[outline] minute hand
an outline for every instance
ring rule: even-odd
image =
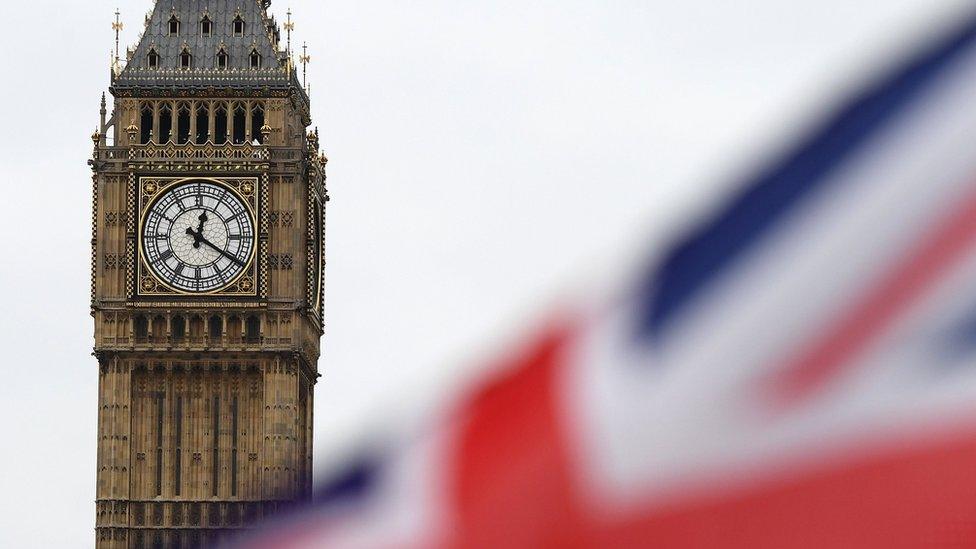
[[[201,236],[201,241],[205,244],[217,251],[221,254],[242,267],[246,267],[245,263],[240,260],[234,256],[230,254],[221,248],[217,247],[208,240]]]

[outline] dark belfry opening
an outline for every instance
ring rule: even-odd
[[[212,22],[208,16],[204,16],[204,17],[201,21],[201,33],[203,37],[210,37],[212,33]]]
[[[209,138],[209,112],[206,105],[197,105],[196,120],[196,144],[203,144],[207,142]]]
[[[215,123],[214,144],[223,144],[227,142],[228,119],[227,113],[225,107],[222,105],[217,108],[215,115]]]
[[[182,69],[188,69],[192,68],[192,56],[188,50],[184,49],[181,53],[180,58],[180,65]]]
[[[149,69],[155,69],[159,68],[160,58],[158,54],[155,50],[151,50],[147,57],[147,65]]]
[[[265,124],[265,115],[263,105],[258,104],[253,107],[252,114],[252,124],[251,124],[253,136],[259,143],[264,143],[264,136],[261,129]]]
[[[261,67],[261,57],[257,50],[252,50],[250,57],[250,67],[253,69],[257,69]]]
[[[159,135],[160,143],[163,144],[168,143],[172,138],[172,111],[169,105],[163,105],[160,109],[160,114],[159,118],[160,122]]]
[[[245,28],[245,23],[243,19],[238,15],[235,19],[233,23],[233,27],[235,36],[242,36],[244,32]]]
[[[227,53],[223,49],[218,52],[216,59],[218,69],[227,69],[229,62],[229,57]]]
[[[180,106],[178,115],[177,132],[177,140],[179,144],[185,144],[189,142],[190,138],[190,131],[191,115],[189,106],[184,104]]]
[[[178,35],[180,30],[180,22],[174,15],[169,21],[169,35]]]
[[[234,144],[243,144],[246,139],[246,126],[247,118],[245,109],[242,104],[238,104],[234,111],[234,131],[233,140]]]
[[[141,112],[141,138],[140,143],[144,145],[151,142],[153,135],[153,110],[151,105],[144,105]]]

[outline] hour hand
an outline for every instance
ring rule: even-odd
[[[202,231],[194,231],[191,226],[186,229],[186,234],[192,236],[194,239],[194,245],[193,243],[194,248],[199,248],[201,241],[203,238]]]

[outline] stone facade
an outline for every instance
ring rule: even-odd
[[[103,97],[99,131],[93,136],[92,314],[99,376],[96,542],[98,549],[205,546],[311,497],[313,398],[323,331],[325,167],[316,132],[310,132],[309,98],[294,74],[290,55],[278,43],[277,24],[267,15],[268,1],[245,0],[232,14],[219,13],[205,2],[182,0],[177,3],[157,3],[141,41],[123,69],[115,67],[111,91],[115,99],[111,114]],[[242,198],[254,228],[254,248],[241,275],[210,292],[175,290],[149,266],[142,248],[143,220],[150,205],[166,188],[198,180],[212,182]],[[182,52],[180,34],[197,33],[199,21],[211,20],[211,32],[193,42],[248,43],[249,47],[218,51],[244,51],[244,59],[222,59],[227,67],[200,66],[171,71],[162,59],[156,76],[138,52]],[[173,19],[181,21],[178,34],[167,33]],[[247,56],[247,51],[259,52],[259,62]]]

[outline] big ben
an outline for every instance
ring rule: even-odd
[[[325,157],[319,150],[318,131],[311,131],[310,96],[295,66],[290,44],[291,18],[282,26],[269,14],[270,0],[157,0],[137,45],[116,59],[111,72],[112,109],[103,97],[100,125],[93,137],[92,311],[99,380],[96,533],[97,548],[198,547],[210,545],[310,497],[313,401],[324,322],[324,273]]]

